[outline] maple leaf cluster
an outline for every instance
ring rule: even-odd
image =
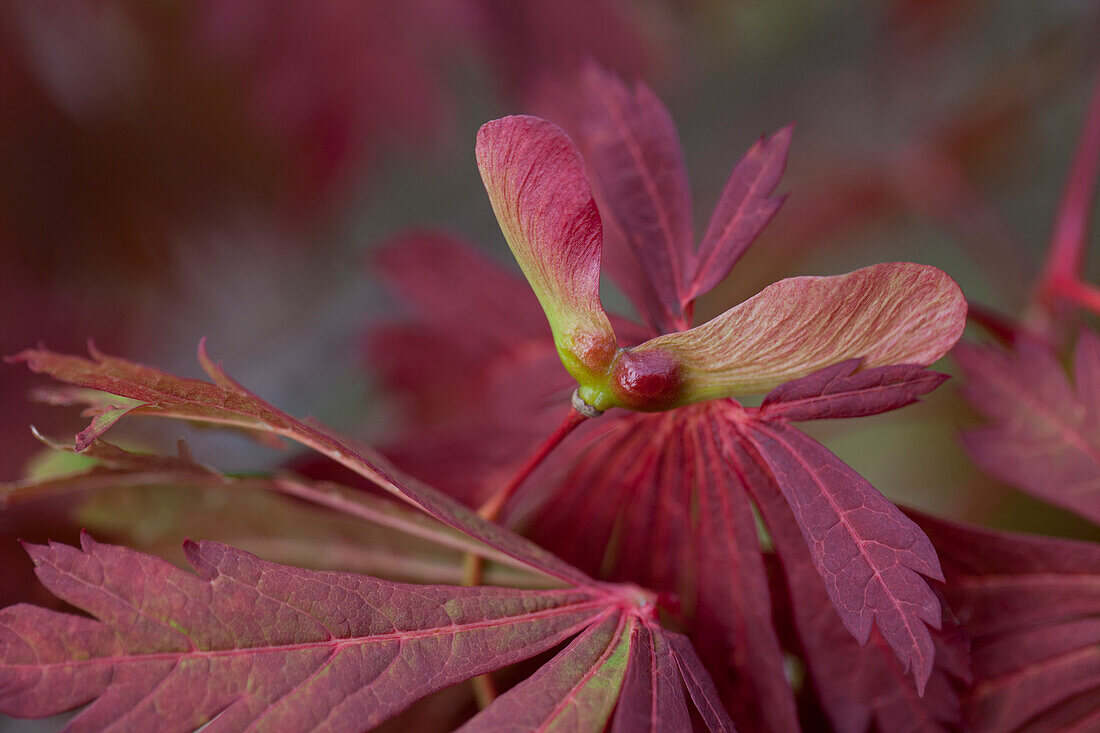
[[[687,173],[671,116],[653,92],[589,65],[558,122],[522,115],[488,122],[477,135],[476,158],[492,208],[526,282],[445,232],[415,232],[396,238],[378,255],[378,272],[417,310],[413,318],[372,328],[367,346],[383,383],[401,404],[405,435],[377,449],[281,411],[235,381],[199,346],[198,358],[210,381],[189,379],[91,349],[89,358],[34,348],[9,358],[57,381],[37,396],[56,405],[82,405],[91,421],[70,446],[47,442],[93,461],[86,469],[4,485],[0,500],[13,505],[47,496],[90,494],[103,514],[133,502],[131,529],[147,538],[150,491],[189,497],[191,520],[211,501],[239,516],[225,528],[232,542],[185,542],[182,568],[156,556],[82,537],[80,546],[27,546],[41,584],[84,616],[22,603],[0,611],[0,712],[40,718],[79,708],[69,729],[362,730],[414,711],[415,702],[472,679],[481,710],[454,715],[463,730],[802,730],[1088,730],[1100,724],[1099,548],[1094,544],[977,529],[901,509],[794,422],[872,416],[911,405],[947,379],[927,367],[955,348],[967,398],[989,421],[963,437],[978,464],[1004,481],[1100,522],[1100,337],[1085,328],[1077,339],[1072,386],[1057,357],[1058,297],[1088,304],[1078,272],[1100,149],[1100,86],[1078,154],[1031,321],[1000,332],[1009,346],[956,346],[967,320],[967,304],[956,282],[934,266],[885,262],[838,276],[785,278],[712,319],[694,325],[695,302],[724,279],[784,202],[775,192],[786,164],[792,127],[758,140],[732,170],[699,245],[695,245]],[[272,444],[294,442],[357,477],[360,487],[293,472],[233,477],[200,463],[182,441],[175,456],[135,453],[102,439],[119,421],[140,415],[235,430]],[[600,290],[606,273],[634,313],[606,312]],[[314,568],[276,562],[303,556],[291,544],[305,543]]]

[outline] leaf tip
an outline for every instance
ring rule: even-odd
[[[44,561],[46,554],[50,552],[51,546],[49,545],[29,542],[20,538],[17,540],[20,545],[27,554],[35,567],[39,567]]]
[[[215,563],[210,556],[210,551],[215,548],[221,548],[224,552],[224,547],[214,543],[203,541],[195,541],[185,537],[182,544],[183,551],[186,559],[200,577],[206,580],[211,580],[218,574]]]
[[[87,554],[93,554],[100,544],[86,529],[82,528],[80,532],[80,545],[82,550]],[[51,545],[53,544],[51,540]]]

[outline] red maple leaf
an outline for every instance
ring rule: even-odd
[[[940,551],[947,581],[943,588],[949,604],[972,641],[974,686],[966,701],[967,718],[974,731],[1041,730],[1095,730],[1100,720],[1100,544],[982,529],[921,516],[915,516]]]
[[[961,394],[992,423],[963,433],[963,441],[975,462],[990,474],[1029,493],[1100,523],[1100,337],[1088,330],[1081,331],[1073,364],[1074,385],[1070,383],[1057,356],[1049,346],[1019,335],[1011,352],[998,347],[961,344],[952,352],[966,378]]]
[[[756,144],[732,173],[700,247],[694,248],[686,174],[670,116],[653,94],[590,68],[580,89],[574,133],[579,149],[555,126],[534,118],[508,118],[487,125],[479,135],[478,161],[504,233],[549,319],[554,339],[525,338],[525,358],[545,364],[555,350],[580,387],[578,397],[592,407],[660,411],[654,414],[618,410],[587,424],[508,502],[503,515],[588,571],[678,594],[691,629],[739,727],[789,731],[798,720],[775,629],[751,505],[782,496],[798,521],[809,557],[843,623],[862,644],[878,625],[877,645],[892,648],[903,671],[912,668],[920,691],[932,675],[934,645],[927,626],[940,626],[940,603],[920,575],[940,578],[935,552],[917,527],[833,454],[789,425],[789,420],[871,414],[911,403],[943,380],[921,369],[957,341],[966,309],[954,283],[933,268],[904,264],[882,265],[838,278],[797,278],[776,284],[709,323],[689,330],[694,299],[722,280],[780,205],[772,194],[785,163],[790,127]],[[539,380],[526,371],[512,402],[502,403],[476,370],[458,386],[480,404],[479,415],[451,431],[453,446],[484,457],[491,437],[509,433],[512,456],[531,443],[531,431],[504,428],[537,401],[540,415],[547,413],[546,397],[569,389],[561,374]],[[647,324],[627,330],[604,314],[598,296],[601,250],[609,272]],[[436,235],[430,245],[411,237],[400,242],[410,266],[432,257],[452,264],[471,258]],[[477,361],[497,384],[508,372],[519,343],[503,349],[479,348]],[[420,334],[446,332],[428,317],[405,331],[387,327],[386,337],[413,352]],[[469,280],[435,279],[437,301],[466,302]],[[776,388],[759,410],[745,409],[730,396]],[[420,471],[417,446],[406,443],[396,452],[405,465]],[[446,361],[446,337],[434,339],[433,361]],[[535,300],[517,297],[513,310],[529,316]],[[484,311],[476,321],[489,330],[493,315]],[[751,474],[737,467],[745,456],[756,467]],[[462,332],[451,325],[448,338],[458,340]],[[414,296],[422,308],[429,295]]]
[[[88,705],[69,725],[70,730],[99,730],[109,726],[294,730],[358,730],[375,726],[435,690],[514,663],[574,639],[530,678],[508,691],[466,725],[469,730],[496,729],[503,721],[597,731],[611,722],[616,729],[683,729],[691,724],[687,698],[710,730],[733,730],[711,682],[687,640],[657,624],[655,597],[637,587],[597,582],[524,539],[481,518],[456,501],[402,474],[369,448],[344,439],[319,424],[295,419],[244,389],[213,363],[200,345],[199,359],[214,383],[180,377],[94,351],[92,360],[33,349],[14,358],[84,391],[63,390],[69,398],[83,395],[98,411],[102,391],[130,401],[126,413],[210,423],[298,442],[330,457],[475,543],[466,550],[517,565],[553,579],[558,587],[542,590],[402,584],[349,573],[314,571],[272,563],[221,543],[187,543],[184,550],[195,575],[157,558],[83,537],[81,550],[60,545],[28,547],[40,579],[55,595],[92,616],[74,616],[23,604],[0,611],[0,711],[24,717],[43,717]],[[96,423],[85,447],[103,466],[79,477],[5,489],[7,499],[48,489],[79,490],[109,474],[113,483],[150,480],[223,481],[183,450],[178,458],[133,456],[97,440],[115,421]],[[400,528],[454,547],[455,534],[419,527],[360,493],[293,481],[276,481],[270,488],[395,529]]]

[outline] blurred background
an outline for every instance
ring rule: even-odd
[[[1100,4],[1094,0],[639,0],[333,0],[322,3],[269,3],[262,0],[0,0],[0,353],[10,354],[41,341],[53,349],[82,352],[89,337],[103,350],[190,376],[201,376],[193,354],[200,336],[234,376],[277,406],[376,441],[385,439],[396,418],[373,383],[363,347],[365,329],[401,310],[371,274],[369,252],[407,227],[451,229],[507,263],[507,252],[474,167],[473,140],[480,123],[505,114],[547,109],[544,90],[591,58],[628,79],[643,79],[667,103],[680,131],[695,196],[696,232],[702,232],[728,171],[758,136],[797,121],[788,171],[779,190],[791,193],[782,211],[728,280],[700,304],[699,319],[718,313],[783,275],[841,273],[876,261],[909,260],[940,266],[957,279],[972,300],[1016,317],[1028,302],[1100,61]],[[1010,527],[1084,536],[1096,530],[982,477],[956,444],[957,431],[973,420],[948,384],[923,403],[898,413],[813,430],[891,498],[935,512]],[[64,438],[82,426],[77,415],[26,400],[35,381],[22,366],[0,365],[0,481],[20,478],[39,449],[27,426]],[[0,514],[0,601],[30,596],[29,568],[12,539],[67,539],[73,530],[63,503]],[[287,459],[237,438],[201,434],[188,436],[199,458],[227,470],[263,469]],[[151,423],[134,432],[146,446],[174,442],[180,428]]]

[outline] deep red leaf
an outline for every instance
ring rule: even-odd
[[[577,93],[574,133],[583,153],[605,227],[610,232],[609,247],[617,243],[625,247],[635,261],[629,272],[636,277],[617,278],[646,320],[658,331],[678,330],[688,325],[683,312],[688,299],[683,284],[691,266],[693,239],[690,188],[677,132],[667,109],[649,88],[638,81],[632,88],[613,75],[591,64],[585,71]]]
[[[647,625],[639,624],[633,628],[634,637],[622,691],[611,729],[612,733],[659,732],[675,733],[689,729],[691,725],[677,656],[664,633],[650,629]]]
[[[1035,730],[1092,730],[1100,713],[1100,544],[1018,534],[969,527],[919,515],[917,519],[939,549],[947,578],[944,594],[972,640],[975,686],[968,702],[968,717],[976,731]]]
[[[720,402],[688,425],[686,440],[690,446],[685,459],[694,463],[684,480],[695,482],[699,519],[691,534],[694,552],[693,565],[699,575],[695,625],[691,634],[721,691],[745,728],[781,731],[795,725],[795,711],[772,616],[772,605],[751,502],[744,485],[725,457],[732,434],[723,418],[725,405]]]
[[[119,547],[100,544],[85,535],[81,550],[62,545],[28,547],[41,581],[59,597],[96,617],[78,617],[20,604],[0,613],[0,710],[28,718],[52,715],[92,702],[70,725],[71,730],[101,730],[109,726],[149,729],[165,726],[193,729],[209,722],[213,731],[250,727],[273,730],[360,730],[377,724],[425,694],[484,672],[527,658],[562,641],[609,612],[607,595],[581,589],[525,591],[488,587],[410,586],[344,573],[309,571],[267,562],[223,544],[189,543],[186,551],[197,577],[157,558]]]
[[[794,125],[788,125],[768,138],[761,137],[749,150],[730,173],[695,257],[687,286],[686,298],[692,300],[709,291],[724,279],[751,244],[771,220],[783,202],[786,196],[772,196],[785,170]]]
[[[962,715],[958,689],[970,680],[966,650],[966,639],[951,626],[930,632],[935,646],[935,665],[922,696],[893,650],[876,628],[872,630],[865,644],[860,644],[845,626],[826,593],[794,513],[775,487],[767,488],[772,480],[743,447],[731,443],[727,455],[748,487],[752,488],[759,508],[780,559],[790,597],[789,604],[812,686],[829,720],[839,733],[866,733],[871,730],[890,731],[942,731],[946,726],[961,727]]]
[[[850,359],[824,368],[806,377],[788,382],[774,389],[764,398],[759,411],[760,417],[768,420],[783,419],[795,421],[816,419],[858,417],[886,412],[911,404],[943,383],[949,376],[930,371],[919,365],[889,365],[857,371],[861,359]]]
[[[453,235],[439,231],[408,231],[390,239],[377,250],[372,258],[373,272],[395,291],[402,301],[417,310],[419,316],[439,330],[460,331],[463,346],[479,358],[514,349],[526,339],[546,339],[545,318],[530,288],[513,269],[488,258],[477,248]]]
[[[742,422],[742,432],[758,452],[794,514],[829,597],[841,619],[861,645],[867,642],[874,624],[897,655],[904,671],[912,670],[919,690],[922,694],[933,669],[934,648],[928,627],[939,628],[942,614],[939,600],[920,574],[938,580],[943,578],[934,548],[922,531],[869,483],[822,446],[785,423]],[[751,486],[758,503],[763,501],[761,488]]]
[[[669,634],[668,639],[676,655],[676,660],[689,694],[704,722],[711,731],[722,731],[733,733],[734,728],[725,712],[721,707],[714,684],[689,641],[683,636]]]
[[[587,448],[569,469],[542,486],[529,491],[546,499],[526,520],[532,536],[580,567],[615,580],[628,579],[654,589],[675,594],[689,612],[689,631],[733,719],[745,730],[786,731],[797,725],[797,713],[772,620],[769,591],[750,503],[723,456],[729,428],[722,416],[731,403],[712,402],[657,415],[604,416],[587,436]],[[516,505],[524,508],[529,497],[519,496]]]
[[[1063,368],[1050,348],[1020,336],[1012,353],[992,346],[959,345],[953,353],[966,377],[962,395],[991,421],[990,425],[966,432],[962,439],[976,462],[991,475],[1100,524],[1100,336],[1086,329],[1079,337],[1074,363],[1075,386],[1071,386]]]

